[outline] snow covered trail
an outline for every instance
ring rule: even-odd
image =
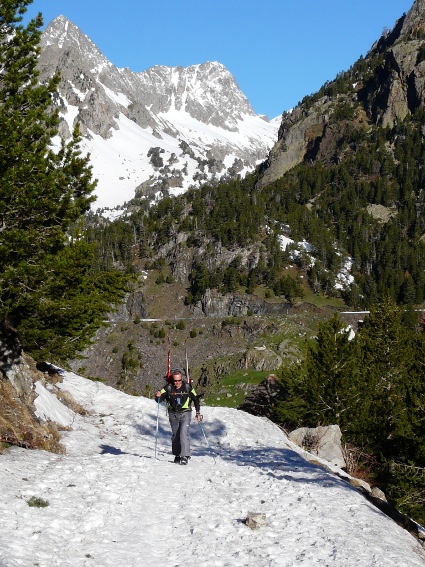
[[[288,567],[292,566],[385,567],[425,567],[425,554],[415,539],[384,515],[347,484],[323,469],[309,464],[279,428],[269,421],[235,410],[204,407],[204,430],[214,453],[206,443],[200,427],[194,422],[191,427],[193,455],[187,467],[175,465],[170,454],[170,432],[165,410],[161,404],[157,460],[154,456],[157,407],[155,401],[128,396],[101,384],[88,381],[66,372],[61,387],[71,392],[75,400],[93,413],[89,417],[73,416],[72,430],[64,432],[63,439],[68,454],[60,455],[14,448],[0,458],[0,482],[2,497],[0,504],[0,567],[7,567],[161,567]],[[243,522],[249,512],[261,512],[267,515],[267,526],[252,531]],[[27,500],[33,496],[47,500],[50,505],[44,508],[28,507]]]

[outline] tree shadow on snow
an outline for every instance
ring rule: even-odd
[[[345,482],[320,466],[311,463],[294,451],[288,448],[264,448],[245,448],[239,451],[231,450],[226,451],[222,457],[225,460],[234,462],[240,466],[250,466],[258,468],[266,475],[275,479],[308,484],[319,484],[322,486],[345,486],[353,490],[355,490]]]
[[[192,453],[194,457],[214,456],[217,464],[221,460],[234,463],[239,466],[249,466],[258,468],[266,475],[277,479],[302,483],[320,484],[324,486],[339,486],[343,485],[350,489],[354,490],[351,486],[322,468],[310,463],[297,453],[289,448],[263,447],[250,447],[246,445],[238,449],[224,444],[227,436],[227,429],[224,421],[217,419],[210,421],[203,421],[199,426],[193,417],[190,428],[190,434]],[[158,439],[161,446],[167,445],[171,453],[171,432],[168,417],[161,405],[158,422]],[[145,414],[143,423],[136,423],[132,425],[142,437],[149,436],[152,442],[156,434],[157,417],[156,413]]]
[[[145,437],[147,436],[155,438],[156,432],[156,416],[145,416],[145,420],[148,417],[149,423],[134,423],[133,426],[134,428],[140,436]],[[166,421],[163,416],[159,421],[158,426],[158,439],[166,436],[170,437],[171,433],[167,417]]]
[[[102,450],[101,449],[101,454],[106,454],[119,455],[128,454],[120,449],[109,445],[104,444],[99,446]]]
[[[114,447],[110,445],[102,444],[101,446],[100,444],[101,453],[99,453],[103,455],[108,454],[117,456],[122,455],[128,455],[138,457],[143,457],[145,456],[137,453],[135,453],[126,451],[122,451],[120,448]]]
[[[226,438],[226,424],[219,420],[202,425],[210,446],[206,442],[201,428],[194,425],[191,429],[191,437],[194,442],[194,455],[213,455],[225,461],[234,463],[239,466],[250,466],[259,469],[266,475],[277,479],[308,484],[319,484],[323,486],[343,486],[350,490],[357,490],[344,481],[323,468],[306,460],[299,454],[290,448],[262,447],[255,446],[251,448],[247,445],[237,448],[227,446],[223,443],[215,443],[214,440],[221,440]],[[285,437],[282,431],[282,439]]]

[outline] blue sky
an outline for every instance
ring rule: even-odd
[[[256,112],[272,118],[293,107],[306,95],[316,92],[325,81],[333,79],[338,72],[346,70],[362,55],[364,56],[386,28],[392,28],[398,18],[411,8],[414,0],[289,0],[148,0],[35,0],[26,13],[31,17],[41,11],[46,25],[58,15],[64,15],[81,29],[113,64],[139,72],[156,65],[187,66],[208,61],[219,61],[231,72]]]

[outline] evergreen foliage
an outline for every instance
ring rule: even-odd
[[[92,274],[93,248],[84,241],[78,222],[94,199],[91,194],[96,184],[92,179],[87,157],[82,157],[79,148],[80,135],[77,127],[70,142],[62,145],[55,153],[52,148],[52,140],[58,131],[58,114],[50,109],[59,78],[55,76],[47,84],[39,85],[36,67],[39,50],[41,15],[24,27],[19,23],[31,0],[3,0],[0,4],[0,129],[2,134],[0,152],[0,326],[12,326],[17,329],[24,348],[39,359],[48,354],[55,358],[69,355],[82,345],[100,323],[102,315],[111,301],[118,298],[125,284],[115,275],[96,275]]]
[[[288,298],[301,292],[293,282],[285,281],[284,269],[295,261],[300,271],[306,273],[310,287],[316,293],[335,296],[335,275],[341,270],[343,250],[353,259],[352,272],[356,281],[342,294],[346,303],[365,310],[388,294],[400,304],[421,303],[425,297],[425,217],[424,168],[418,165],[425,163],[425,143],[422,135],[423,113],[419,108],[412,116],[392,128],[352,123],[344,126],[344,134],[333,162],[328,164],[318,161],[301,163],[279,179],[258,191],[257,186],[259,172],[218,184],[209,184],[178,197],[165,199],[149,210],[143,203],[140,211],[101,230],[96,229],[95,240],[100,241],[110,232],[106,256],[120,258],[132,246],[138,246],[141,259],[147,261],[177,233],[187,233],[186,245],[196,250],[203,247],[202,259],[196,255],[191,275],[187,303],[197,301],[207,288],[215,288],[221,292],[234,291],[238,286],[252,292],[256,285],[263,284],[276,295]],[[218,249],[248,248],[260,243],[261,257],[259,265],[219,266],[214,259]],[[282,233],[296,242],[307,241],[310,245],[316,262],[312,265],[310,256],[306,253],[293,256],[291,245],[283,252],[278,241]],[[344,80],[337,81],[339,90],[357,75],[366,76],[360,60]],[[347,124],[347,110],[342,111],[347,102],[341,103],[332,120]]]
[[[422,327],[405,324],[404,311],[389,298],[385,298],[379,305],[372,308],[368,319],[355,338],[351,338],[344,324],[337,316],[322,324],[314,344],[310,345],[305,359],[301,364],[283,372],[281,378],[284,395],[276,406],[274,419],[288,427],[338,424],[343,432],[345,441],[360,447],[375,458],[377,464],[373,473],[375,482],[383,487],[387,495],[403,511],[412,515],[418,522],[425,523],[425,444],[424,440],[425,410],[423,402],[425,395],[425,384],[423,377],[425,337]]]
[[[399,304],[419,304],[425,299],[425,253],[424,176],[425,148],[423,132],[424,112],[418,100],[416,111],[411,100],[411,115],[391,128],[376,126],[380,87],[390,63],[382,40],[366,59],[362,57],[347,71],[338,73],[334,80],[326,82],[317,92],[302,99],[300,118],[318,101],[325,102],[331,127],[338,139],[327,157],[317,156],[316,141],[312,142],[304,161],[270,185],[257,189],[260,170],[246,177],[208,183],[198,190],[192,190],[176,198],[167,198],[149,208],[148,199],[133,199],[131,215],[111,223],[91,218],[88,237],[96,245],[97,270],[107,270],[117,266],[130,270],[133,263],[135,249],[146,268],[155,268],[166,256],[160,249],[174,239],[177,233],[186,235],[186,246],[196,251],[189,280],[187,303],[196,302],[209,287],[223,293],[244,289],[251,294],[258,285],[264,285],[269,296],[273,293],[289,301],[303,293],[297,277],[289,281],[284,269],[295,261],[299,272],[308,277],[308,284],[314,292],[330,296],[341,294],[346,303],[356,308],[367,309],[388,295]],[[217,250],[243,248],[247,249],[259,243],[260,261],[256,266],[249,258],[237,266],[218,264]],[[335,289],[335,276],[341,269],[344,254],[352,258],[353,285],[341,293]],[[315,261],[306,253],[294,257],[294,247],[281,251],[278,238],[283,234],[296,242],[306,241],[310,244]],[[151,160],[160,162],[159,148],[150,148]],[[190,156],[194,153],[185,141],[180,148]],[[418,46],[417,61],[423,60],[423,48]]]

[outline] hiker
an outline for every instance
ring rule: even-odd
[[[183,380],[183,375],[181,370],[176,369],[171,371],[171,376],[170,381],[166,386],[156,393],[156,399],[157,403],[163,400],[167,402],[169,419],[172,432],[172,454],[175,456],[174,463],[184,465],[188,464],[188,460],[190,456],[189,428],[192,413],[191,404],[193,400],[196,412],[196,419],[198,423],[202,420],[199,398],[192,386]]]

